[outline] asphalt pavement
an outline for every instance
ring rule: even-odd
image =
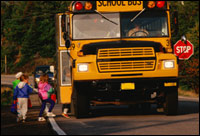
[[[29,108],[27,115],[27,118],[25,123],[21,122],[17,123],[16,120],[16,115],[10,112],[10,106],[1,106],[1,135],[57,135],[57,133],[53,130],[51,125],[49,121],[48,120],[45,122],[40,122],[38,121],[38,117],[40,109],[40,104],[38,100],[38,95],[36,94],[31,94],[30,97],[32,104],[32,108]]]
[[[142,114],[138,113],[130,113],[129,109],[122,106],[117,106],[117,108],[112,107],[102,108],[93,109],[91,112],[92,114],[91,118],[81,119],[76,119],[73,115],[71,118],[67,119],[62,116],[62,104],[56,104],[53,111],[57,116],[53,119],[49,119],[45,122],[38,122],[37,120],[40,109],[40,105],[37,94],[30,95],[33,107],[29,109],[27,121],[24,123],[16,123],[16,116],[10,112],[10,106],[1,107],[1,135],[55,135],[59,134],[76,135],[102,135],[106,134],[113,135],[122,135],[131,135],[164,135],[162,134],[170,135],[195,135],[199,134],[199,98],[179,97],[179,114],[176,116],[166,116],[161,113],[157,113],[154,106],[149,115]],[[4,81],[10,83],[13,78],[12,76],[8,76]]]

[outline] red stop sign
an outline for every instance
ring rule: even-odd
[[[179,57],[180,61],[181,60],[187,59],[186,60],[190,58],[193,54],[194,53],[194,49],[193,44],[189,43],[191,42],[187,40],[187,45],[183,42],[180,40],[175,44],[174,45],[174,54]]]

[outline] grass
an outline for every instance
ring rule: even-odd
[[[178,91],[178,95],[183,96],[195,97],[195,98],[199,97],[199,94],[196,94],[194,90],[183,90],[179,88]]]
[[[13,90],[11,88],[7,87],[1,87],[1,106],[10,105],[12,104],[13,94]]]

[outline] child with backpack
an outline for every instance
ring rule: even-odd
[[[45,109],[46,105],[47,102],[51,104],[51,105],[48,112],[47,111],[47,116],[50,117],[55,117],[56,115],[51,112],[55,104],[55,102],[51,99],[51,95],[54,91],[52,87],[48,82],[49,77],[47,76],[49,75],[45,74],[41,76],[40,77],[40,82],[38,84],[38,94],[42,102],[42,104],[38,119],[38,121],[45,121],[47,120],[43,117],[42,116],[43,113]]]
[[[18,99],[17,106],[17,110],[18,114],[17,121],[18,122],[22,120],[24,121],[22,122],[25,122],[26,116],[28,109],[28,104],[29,94],[32,93],[33,89],[29,86],[28,77],[28,76],[24,74],[20,77],[20,81],[19,83],[14,90],[13,98],[14,100]]]
[[[20,82],[20,77],[24,74],[21,72],[19,72],[15,75],[16,79],[12,82],[13,86],[13,93],[14,91],[14,90],[16,87]]]

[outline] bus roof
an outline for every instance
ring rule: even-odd
[[[69,11],[73,12],[74,13],[78,13],[93,12],[97,11],[102,12],[125,12],[140,11],[144,9],[144,8],[147,10],[167,10],[169,6],[168,5],[166,1],[72,1],[69,7]]]

